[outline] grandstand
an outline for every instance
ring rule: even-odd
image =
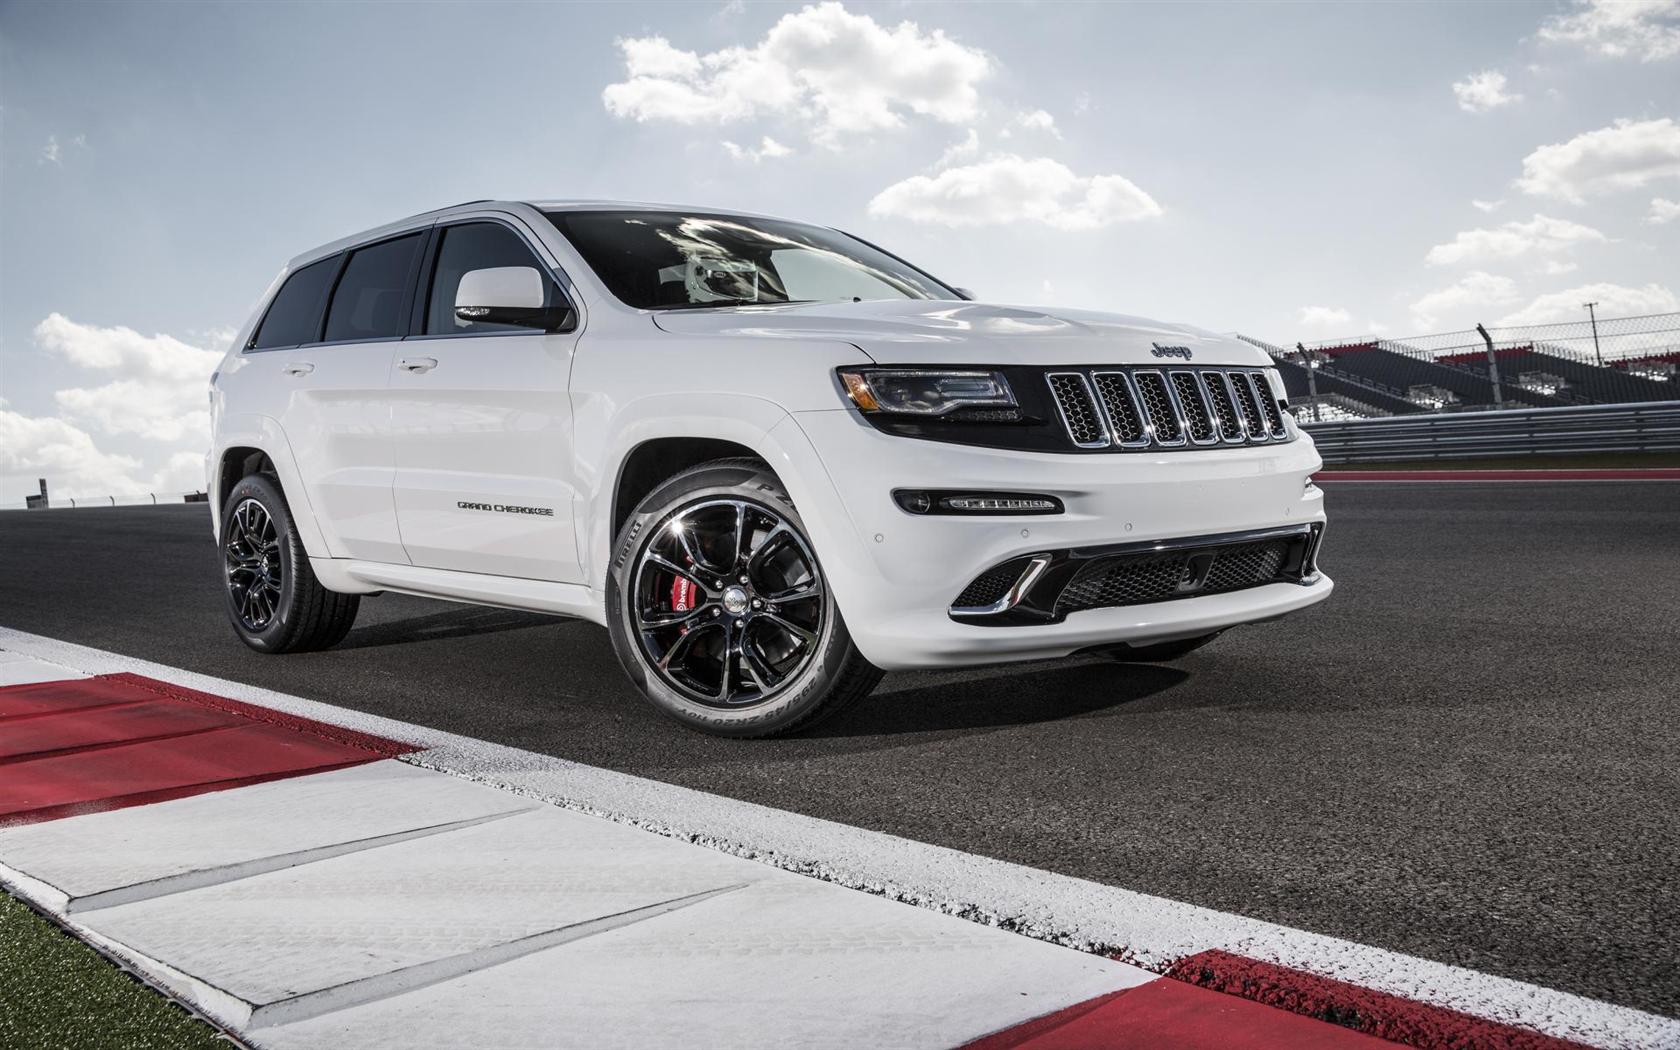
[[[1680,313],[1491,329],[1495,364],[1490,366],[1487,344],[1475,329],[1392,340],[1373,336],[1305,344],[1302,353],[1246,336],[1238,337],[1266,351],[1277,361],[1293,408],[1302,418],[1322,420],[1375,417],[1420,412],[1484,411],[1494,408],[1534,408],[1680,400]]]

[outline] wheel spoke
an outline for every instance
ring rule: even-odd
[[[693,645],[696,637],[714,625],[706,623],[697,628],[693,628],[679,636],[666,651],[659,662],[659,670],[668,672],[679,656],[684,656]]]
[[[682,611],[651,609],[638,610],[639,623],[646,629],[658,629],[684,625],[699,619],[715,607],[714,603],[708,602],[689,610]]]
[[[684,527],[676,530],[679,542],[684,554],[696,568],[705,570],[715,575],[716,571],[707,565],[694,545],[690,536],[690,530],[693,522],[687,522]]]
[[[767,601],[773,602],[783,602],[796,601],[819,597],[824,593],[819,577],[812,576],[805,581],[785,589],[765,596]]]
[[[742,664],[761,694],[769,694],[784,676],[778,676],[744,634],[741,647]]]
[[[675,575],[692,580],[699,583],[695,578],[695,570],[691,567],[683,567],[663,556],[650,552],[644,556],[644,566],[650,565],[655,566]]]
[[[792,635],[804,645],[808,645],[816,640],[816,633],[776,613],[765,613],[762,618],[777,625]]]
[[[718,690],[716,696],[720,701],[728,702],[733,691],[732,670],[737,645],[738,633],[730,621],[724,621],[723,628],[725,635],[722,650]]]
[[[748,538],[746,518],[746,504],[737,502],[735,506],[735,521],[734,550],[731,562],[731,572],[740,572],[744,566],[745,551]]]

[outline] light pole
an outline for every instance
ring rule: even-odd
[[[1599,368],[1604,366],[1596,323],[1595,307],[1599,305],[1596,301],[1582,304],[1584,308],[1588,309],[1595,349],[1595,358]]]

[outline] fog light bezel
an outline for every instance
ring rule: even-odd
[[[1060,498],[1050,494],[991,490],[945,489],[894,489],[891,494],[895,504],[906,513],[920,517],[936,516],[955,517],[1005,517],[1058,515],[1066,512],[1065,504]],[[950,501],[964,500],[1037,501],[1046,505],[1030,507],[991,507],[976,509],[953,506]]]

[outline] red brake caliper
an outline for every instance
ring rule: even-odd
[[[671,591],[671,606],[673,612],[686,612],[691,610],[698,604],[699,588],[695,582],[683,576],[677,576],[674,580]],[[686,634],[687,627],[683,629]]]

